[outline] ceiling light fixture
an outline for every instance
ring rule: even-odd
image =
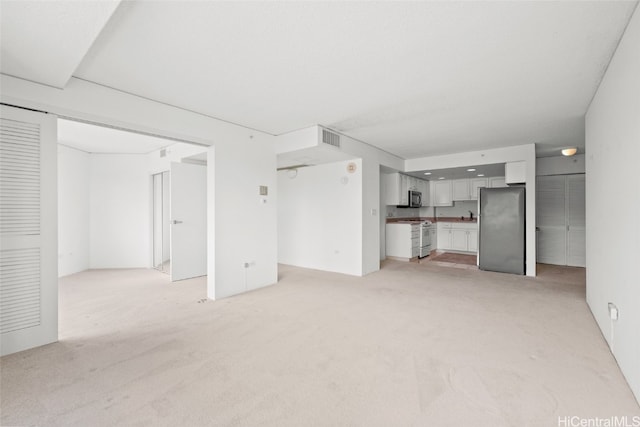
[[[446,178],[444,177],[439,177],[439,180],[443,180]]]
[[[431,172],[425,172],[424,175],[431,175]]]
[[[572,156],[576,154],[577,152],[577,148],[575,147],[569,147],[571,148],[566,148],[561,150],[562,155],[567,156]]]
[[[477,170],[474,168],[470,168],[466,170],[469,172],[474,172]]]
[[[486,175],[482,174],[479,174],[476,176],[480,177],[484,177]]]

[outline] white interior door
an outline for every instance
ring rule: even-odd
[[[207,215],[206,166],[182,163],[172,163],[170,171],[170,207],[171,229],[170,243],[171,247],[171,280],[174,281],[206,275],[207,271]]]
[[[543,263],[561,265],[566,265],[566,249],[567,245],[566,234],[565,185],[565,176],[557,175],[559,176],[541,176],[537,178],[536,189],[536,224],[538,229],[537,234],[537,261]]]
[[[57,116],[0,105],[0,336],[0,354],[5,355],[57,341],[58,334],[57,235]]]
[[[586,226],[585,217],[585,175],[571,175],[566,177],[567,183],[566,189],[567,201],[567,265],[571,266],[586,267],[586,256],[585,233]]]

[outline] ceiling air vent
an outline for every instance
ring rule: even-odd
[[[161,158],[166,157],[166,149],[161,149],[160,152],[160,156]]]
[[[322,142],[326,144],[327,144],[340,148],[340,135],[337,134],[324,129],[322,131]]]

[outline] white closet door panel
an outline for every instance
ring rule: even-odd
[[[565,176],[542,176],[537,178],[536,191],[536,223],[538,228],[537,237],[537,261],[543,263],[566,265],[566,243]]]
[[[536,191],[536,224],[539,226],[565,226],[565,180],[564,176],[543,176],[537,178]]]
[[[586,256],[585,227],[580,228],[576,227],[570,229],[567,233],[567,266],[586,267]]]
[[[585,175],[571,175],[567,177],[567,222],[570,227],[576,226],[579,227],[584,227],[586,223],[585,220]]]
[[[566,231],[565,227],[539,227],[537,234],[537,262],[549,264],[562,265],[566,265]]]
[[[585,175],[571,175],[566,177],[567,183],[567,223],[568,227],[567,238],[567,265],[573,266],[586,267],[585,232]]]
[[[0,107],[0,119],[0,343],[2,355],[8,354],[56,341],[57,335],[57,178],[56,172],[57,156],[56,116],[4,106]]]

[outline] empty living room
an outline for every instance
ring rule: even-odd
[[[640,193],[632,176],[640,151],[640,13],[637,0],[585,1],[165,1],[121,0],[71,1],[0,0],[0,426],[640,426],[640,288],[634,266],[640,258]]]

